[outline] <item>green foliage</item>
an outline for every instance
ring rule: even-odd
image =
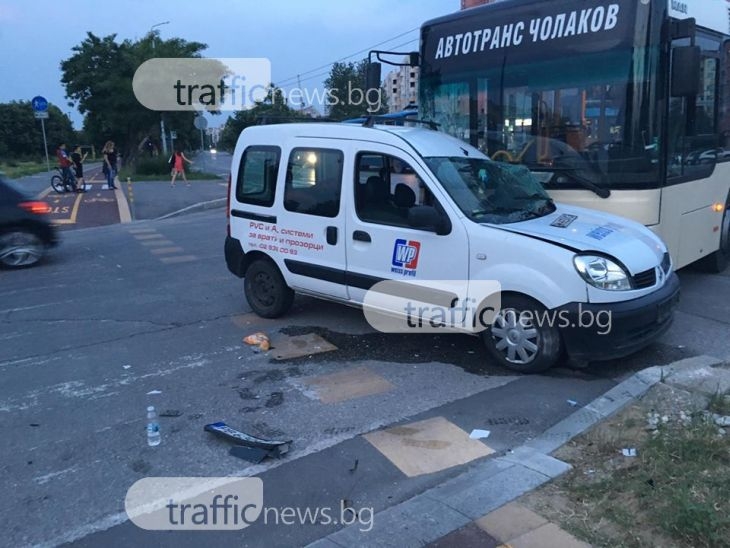
[[[0,159],[17,161],[22,160],[45,160],[45,152],[43,148],[43,139],[41,121],[34,118],[33,109],[30,101],[12,101],[14,102],[0,104]],[[45,125],[49,156],[53,155],[58,145],[64,141],[70,147],[77,143],[77,137],[70,120],[56,105],[50,104],[48,110],[49,116],[45,121]]]
[[[171,170],[168,163],[169,156],[160,155],[152,158],[146,157],[140,157],[135,164],[135,174],[140,175],[162,175],[169,176]]]
[[[334,63],[325,84],[331,98],[328,107],[328,114],[330,118],[338,120],[357,117],[369,114],[379,114],[388,112],[385,92],[382,88],[376,92],[375,90],[367,92],[366,87],[366,78],[367,60],[364,59],[357,63],[351,62],[347,63],[341,62]]]
[[[197,42],[189,42],[179,38],[161,40],[157,32],[153,32],[136,41],[126,40],[117,44],[115,34],[100,38],[89,31],[85,40],[73,48],[73,55],[61,63],[62,79],[67,97],[76,103],[80,112],[85,115],[83,134],[100,149],[107,140],[113,140],[128,162],[134,163],[144,140],[150,135],[160,150],[160,117],[164,117],[166,131],[175,130],[178,135],[175,145],[184,148],[195,142],[198,130],[193,127],[194,112],[167,112],[163,114],[147,109],[138,102],[133,92],[132,84],[135,71],[145,61],[155,57],[186,58],[200,57],[207,45]]]
[[[257,101],[254,107],[250,109],[237,111],[234,116],[229,117],[223,129],[219,142],[219,148],[232,151],[241,132],[247,127],[261,123],[275,123],[279,121],[294,121],[298,119],[308,119],[308,117],[293,109],[286,104],[286,100],[281,89],[271,83],[266,98],[262,101]]]

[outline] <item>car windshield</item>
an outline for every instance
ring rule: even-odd
[[[454,157],[431,157],[425,159],[428,166],[440,182],[443,187],[466,216],[475,222],[501,224],[517,222],[549,214],[555,210],[554,204],[539,182],[526,167],[519,165],[511,165],[495,162],[482,158]]]

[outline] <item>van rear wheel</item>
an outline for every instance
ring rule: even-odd
[[[514,371],[525,373],[535,373],[545,371],[554,365],[560,356],[561,344],[559,330],[553,325],[549,325],[546,309],[534,300],[521,296],[503,297],[501,309],[488,329],[482,332],[483,339],[490,354],[502,365]]]
[[[253,311],[258,315],[265,318],[276,318],[281,316],[289,310],[293,302],[294,296],[293,290],[287,286],[277,266],[269,260],[263,259],[258,259],[251,264],[246,271],[244,282],[244,289],[247,300]]]

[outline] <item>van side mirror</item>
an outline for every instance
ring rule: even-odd
[[[366,90],[380,90],[381,86],[381,63],[377,62],[368,62],[366,69]]]
[[[434,231],[438,235],[448,235],[451,231],[451,225],[449,217],[432,206],[413,206],[408,211],[408,225],[415,228],[420,228]]]
[[[680,46],[672,49],[671,97],[690,97],[697,96],[700,91],[700,76],[701,48],[698,46]]]

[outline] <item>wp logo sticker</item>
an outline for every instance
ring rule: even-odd
[[[391,272],[408,276],[415,276],[418,263],[421,243],[417,241],[401,239],[396,239],[393,252]]]

